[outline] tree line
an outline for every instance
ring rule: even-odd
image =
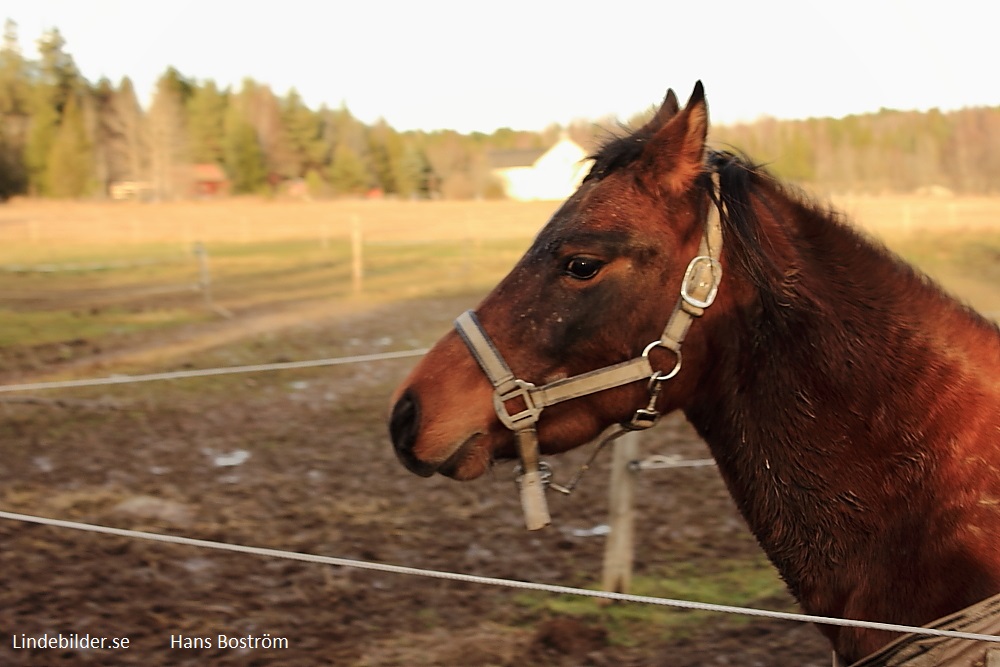
[[[216,165],[225,173],[232,193],[270,193],[293,184],[314,196],[357,196],[373,191],[404,198],[475,198],[503,196],[489,169],[491,151],[546,148],[566,134],[590,152],[622,128],[613,118],[574,122],[568,127],[551,126],[540,133],[508,129],[462,134],[451,130],[398,132],[382,119],[368,125],[353,116],[347,107],[310,109],[294,89],[279,97],[267,85],[248,78],[237,88],[220,88],[212,80],[196,80],[169,67],[159,79],[149,106],[143,110],[130,80],[88,82],[79,72],[58,29],[48,30],[38,41],[38,60],[24,58],[15,22],[7,20],[0,49],[0,200],[17,195],[74,198],[107,196],[115,182],[140,184],[151,199],[191,197],[196,165]],[[1000,107],[954,111],[907,112],[886,110],[873,114],[794,121],[760,120],[754,123],[713,128],[711,139],[715,145],[735,147],[768,164],[778,176],[832,192],[907,191],[935,185],[964,193],[991,193],[1000,189]],[[642,123],[641,114],[628,124]]]

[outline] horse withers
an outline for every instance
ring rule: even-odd
[[[660,414],[681,409],[708,445],[739,511],[805,611],[811,614],[922,626],[1000,594],[1000,334],[996,325],[949,297],[929,279],[842,221],[837,213],[782,184],[744,156],[707,149],[707,103],[700,82],[682,111],[672,91],[649,123],[599,149],[588,177],[543,228],[526,254],[492,292],[425,356],[393,396],[389,428],[398,458],[412,472],[471,481],[500,459],[520,458],[527,474],[538,474],[537,456],[579,447],[615,424],[644,425]],[[856,661],[897,639],[885,631],[822,626],[842,662]],[[996,615],[975,627],[998,633]]]

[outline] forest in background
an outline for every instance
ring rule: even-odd
[[[579,120],[566,127],[555,125],[538,132],[501,128],[490,134],[450,131],[397,131],[381,119],[369,126],[353,116],[347,107],[309,109],[294,89],[279,97],[268,85],[246,78],[238,89],[220,89],[212,80],[196,80],[169,67],[160,78],[149,106],[144,110],[128,77],[115,84],[103,78],[92,84],[81,75],[58,30],[49,30],[38,39],[39,60],[24,58],[15,22],[7,20],[0,49],[0,200],[19,195],[60,198],[107,198],[113,183],[141,183],[147,198],[160,200],[192,197],[196,165],[216,165],[226,174],[230,193],[275,193],[291,187],[311,196],[358,196],[374,191],[392,197],[464,199],[501,197],[503,191],[490,174],[490,152],[501,150],[546,148],[566,134],[590,152],[624,127],[616,119]],[[719,147],[733,146],[765,164],[778,176],[828,193],[911,192],[922,188],[966,194],[993,194],[1000,188],[1000,107],[977,107],[948,112],[882,111],[871,114],[789,121],[765,118],[749,124],[713,127],[710,140]],[[642,123],[642,114],[623,125]]]

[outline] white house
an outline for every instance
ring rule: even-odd
[[[557,143],[548,149],[537,149],[502,151],[493,152],[489,156],[492,174],[501,182],[508,198],[521,201],[534,200],[563,200],[573,193],[589,171],[591,164],[584,149],[564,135]]]

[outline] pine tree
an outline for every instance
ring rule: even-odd
[[[267,170],[263,151],[255,129],[236,106],[231,106],[227,112],[225,126],[225,166],[231,180],[234,193],[251,193],[258,192],[266,186]]]
[[[397,163],[401,157],[402,149],[399,139],[399,135],[392,129],[384,119],[380,119],[368,130],[367,143],[368,154],[371,169],[376,181],[383,191],[388,194],[396,194],[400,192],[400,186],[398,179]]]
[[[86,100],[84,115],[87,121],[87,134],[93,138],[92,151],[94,159],[94,180],[99,185],[101,194],[105,194],[109,191],[111,182],[122,179],[116,173],[118,169],[114,159],[119,133],[118,124],[113,104],[115,91],[110,81],[102,76]]]
[[[0,49],[0,116],[6,118],[13,115],[25,116],[29,113],[30,93],[30,81],[28,65],[21,51],[18,35],[16,22],[8,19],[5,24],[3,39]]]
[[[199,86],[195,86],[187,105],[187,114],[191,140],[191,159],[197,163],[206,163],[223,164],[225,151],[223,140],[226,110],[228,102],[228,92],[220,91],[214,82],[210,80]]]
[[[47,195],[49,191],[46,175],[49,156],[59,125],[59,112],[50,102],[51,97],[46,86],[40,85],[35,89],[33,99],[33,108],[28,136],[25,147],[25,156],[24,160],[27,170],[30,192],[41,195]]]
[[[43,34],[38,43],[39,58],[38,75],[31,98],[31,122],[25,149],[25,162],[28,170],[29,186],[32,191],[39,194],[50,194],[51,186],[47,179],[49,175],[48,163],[66,107],[72,99],[78,106],[82,95],[86,94],[87,87],[72,58],[65,50],[65,42],[57,28]]]
[[[364,163],[355,150],[345,143],[340,143],[334,151],[332,163],[329,170],[329,179],[332,189],[338,194],[360,194],[365,192],[370,184],[370,177]]]
[[[326,149],[322,141],[322,123],[318,114],[307,108],[297,92],[293,87],[281,102],[281,118],[295,162],[297,175],[304,175],[320,167],[323,163]]]
[[[94,185],[93,154],[91,145],[88,139],[82,111],[76,97],[69,98],[64,110],[63,118],[50,150],[47,162],[46,181],[49,194],[56,197],[80,197],[92,191]]]
[[[5,24],[3,40],[0,50],[0,201],[26,191],[28,178],[24,157],[30,117],[30,82],[27,62],[22,55],[18,38],[16,23],[8,18]]]
[[[402,156],[396,165],[397,174],[396,178],[400,186],[400,195],[411,198],[426,198],[430,197],[431,175],[431,169],[425,155],[416,145],[412,143],[405,148]]]

